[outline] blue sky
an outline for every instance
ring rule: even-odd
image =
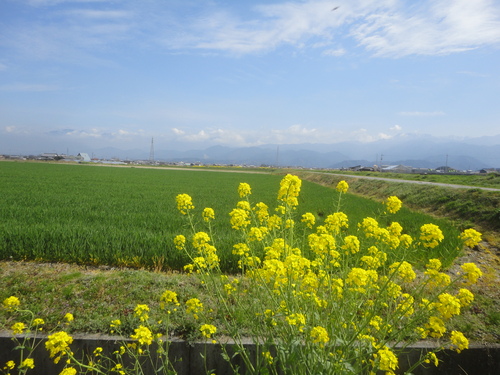
[[[500,2],[492,0],[420,0],[245,1],[135,0],[1,0],[0,5],[0,153],[79,152],[89,146],[148,150],[153,136],[157,148],[202,148],[217,144],[238,147],[264,144],[329,143],[344,141],[366,142],[415,134],[461,138],[500,135]]]

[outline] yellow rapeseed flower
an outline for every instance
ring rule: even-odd
[[[413,269],[411,264],[405,261],[401,262],[396,262],[394,263],[390,266],[391,272],[395,272],[401,280],[405,282],[409,282],[413,281],[416,277],[416,274]]]
[[[193,235],[192,243],[194,248],[195,248],[199,251],[203,249],[210,241],[211,240],[209,235],[205,232],[198,232]]]
[[[438,296],[439,302],[436,303],[436,307],[442,318],[446,319],[450,319],[454,315],[460,315],[460,300],[456,297],[453,296],[448,293],[443,293]]]
[[[299,177],[289,174],[288,174],[280,181],[280,188],[278,194],[278,199],[288,205],[294,207],[298,205],[298,200],[297,198],[300,192],[302,182]]]
[[[265,203],[261,202],[258,202],[253,209],[254,210],[258,220],[261,225],[265,224],[267,221],[269,217],[268,207]]]
[[[482,275],[482,271],[473,263],[464,263],[461,267],[461,268],[463,272],[463,276],[466,280],[466,284],[475,284],[477,281]]]
[[[8,370],[14,369],[15,367],[15,362],[11,360],[7,361],[3,369]]]
[[[21,363],[20,368],[24,368],[33,369],[35,366],[34,361],[35,360],[31,358],[27,358]]]
[[[335,213],[327,216],[325,220],[325,226],[327,230],[334,234],[339,234],[342,228],[348,228],[348,218],[346,214],[342,212],[337,212]]]
[[[470,305],[474,299],[474,297],[473,293],[468,290],[469,289],[461,288],[457,294],[456,298],[457,297],[459,299],[460,303],[461,306],[466,307]]]
[[[402,234],[399,239],[400,241],[400,243],[403,247],[408,248],[410,247],[413,241],[412,237],[410,235],[406,234]]]
[[[213,209],[208,207],[204,209],[202,213],[202,217],[205,222],[209,222],[210,220],[214,220],[215,218],[215,213]]]
[[[426,355],[426,360],[425,358],[424,363],[430,363],[432,362],[436,368],[439,365],[439,361],[435,353],[433,352],[428,352]]]
[[[61,357],[68,351],[70,351],[69,345],[73,342],[73,338],[70,335],[63,331],[60,331],[48,336],[47,340],[45,344],[46,349],[50,352],[50,358],[52,358],[58,355],[53,362],[58,363]]]
[[[192,203],[192,197],[187,194],[180,194],[176,196],[177,207],[181,214],[185,215],[191,210],[195,208],[193,204]]]
[[[267,362],[268,364],[272,364],[274,360],[274,359],[269,351],[264,351],[266,352],[262,352],[262,354],[264,358]]]
[[[384,347],[378,351],[374,356],[378,361],[378,367],[381,371],[385,371],[386,375],[389,374],[394,374],[394,372],[398,366],[398,360],[395,354],[387,347]]]
[[[149,317],[148,313],[150,310],[148,305],[144,304],[137,304],[135,308],[134,309],[135,316],[139,318],[143,322],[149,319]]]
[[[75,375],[77,374],[77,370],[75,368],[71,367],[68,367],[64,369],[58,374],[61,375]]]
[[[114,329],[120,326],[121,325],[121,321],[118,319],[111,321],[110,326],[111,329],[112,327],[111,333],[114,333]]]
[[[176,306],[180,305],[178,301],[177,294],[176,292],[168,290],[165,290],[160,298],[160,306],[163,310],[163,307],[164,309],[166,304],[172,304]]]
[[[66,313],[64,317],[64,320],[68,321],[66,322],[68,323],[72,322],[74,319],[74,317],[72,313]]]
[[[349,186],[347,182],[343,180],[339,182],[336,187],[336,190],[341,193],[346,193],[348,190]]]
[[[287,321],[289,325],[297,326],[300,332],[303,332],[303,327],[304,329],[306,318],[305,320],[305,315],[301,313],[294,313],[286,317],[286,321]]]
[[[247,183],[240,183],[238,187],[238,193],[241,199],[242,198],[246,197],[251,194],[251,188],[249,184]]]
[[[239,208],[235,208],[228,214],[231,216],[230,221],[232,228],[238,230],[244,228],[250,224],[250,221],[248,211],[244,209]]]
[[[264,236],[260,228],[255,227],[251,227],[249,231],[247,237],[248,237],[248,241],[252,242],[253,241],[262,241],[264,237]]]
[[[312,229],[315,224],[316,219],[314,215],[312,213],[308,212],[302,215],[301,223],[302,222],[304,222],[307,227],[311,229]]]
[[[446,331],[446,328],[443,321],[439,318],[435,316],[431,316],[428,321],[429,322],[425,324],[426,332],[428,335],[435,338],[439,338],[443,336]]]
[[[192,298],[186,301],[186,311],[187,313],[191,313],[195,319],[199,319],[197,314],[203,311],[203,305],[199,299],[195,298]]]
[[[43,319],[39,318],[35,318],[33,321],[33,325],[36,326],[40,326],[45,324],[45,321]]]
[[[174,244],[177,249],[180,250],[184,249],[186,241],[186,239],[184,235],[177,235],[174,239]]]
[[[402,205],[402,203],[400,199],[398,197],[394,196],[389,196],[391,197],[388,197],[386,203],[385,201],[386,208],[388,212],[393,214],[397,212],[401,209]]]
[[[3,307],[9,311],[12,311],[16,309],[20,306],[20,301],[17,297],[13,296],[10,296],[3,301]]]
[[[464,241],[465,246],[467,246],[471,248],[475,247],[481,240],[481,233],[471,228],[463,231],[459,236],[460,239]]]
[[[26,327],[25,323],[19,322],[15,322],[11,327],[12,333],[15,334],[19,334],[23,333],[23,332],[26,328]]]
[[[433,248],[437,246],[444,238],[442,232],[438,226],[434,224],[424,224],[420,229],[421,233],[420,235],[420,239],[423,243],[423,246],[427,248]]]
[[[250,251],[250,249],[247,244],[243,243],[239,243],[234,245],[233,246],[233,250],[232,252],[234,255],[243,256],[249,253]]]
[[[354,254],[358,252],[360,248],[360,243],[359,239],[355,236],[349,235],[351,236],[346,236],[344,239],[344,245],[342,245],[342,249],[344,249],[347,255],[350,251],[353,255]]]
[[[204,337],[209,338],[210,338],[216,333],[217,329],[214,325],[208,324],[204,324],[200,327],[200,331]]]
[[[153,338],[153,336],[151,330],[147,327],[141,325],[133,331],[136,333],[130,336],[133,340],[137,340],[140,345],[151,345]]]
[[[316,326],[311,329],[310,335],[313,343],[317,343],[321,345],[319,346],[324,346],[330,339],[326,329],[320,326]]]
[[[469,342],[467,338],[461,332],[457,331],[452,331],[451,333],[450,340],[452,344],[452,349],[456,350],[456,352],[460,353],[463,349],[468,349],[469,345]]]

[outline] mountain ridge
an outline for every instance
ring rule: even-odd
[[[215,164],[233,164],[301,167],[308,168],[342,168],[360,165],[370,167],[374,165],[406,165],[418,168],[437,168],[441,166],[447,166],[460,170],[477,170],[485,168],[500,168],[500,144],[489,145],[484,143],[449,140],[442,140],[425,137],[410,139],[384,140],[367,143],[355,142],[343,142],[332,144],[314,144],[310,143],[296,144],[272,144],[244,147],[231,147],[219,145],[184,151],[169,149],[158,149],[155,153],[155,160],[169,162],[177,162]],[[150,155],[142,150],[122,150],[110,148],[94,150],[98,157],[108,157],[119,156],[134,159],[148,160]]]

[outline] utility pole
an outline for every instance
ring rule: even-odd
[[[154,142],[152,137],[151,142],[150,153],[149,157],[149,161],[152,165],[154,162]]]

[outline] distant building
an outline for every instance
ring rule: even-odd
[[[56,153],[42,153],[39,158],[42,160],[55,160],[59,158],[59,155]]]
[[[90,162],[91,160],[90,156],[86,153],[79,153],[75,159],[81,162]]]
[[[386,172],[403,173],[411,173],[413,169],[412,167],[403,165],[393,165],[389,166],[386,166],[382,167],[382,171]]]

